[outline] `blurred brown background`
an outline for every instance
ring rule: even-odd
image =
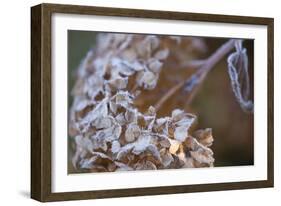
[[[225,57],[210,72],[198,91],[190,106],[186,104],[186,94],[182,91],[175,94],[171,101],[168,102],[159,110],[158,117],[170,115],[172,110],[176,108],[186,109],[184,111],[196,114],[198,118],[196,124],[193,129],[208,128],[213,128],[214,143],[211,148],[214,152],[215,162],[215,166],[226,166],[249,165],[254,163],[253,153],[254,149],[253,138],[254,121],[253,114],[243,112],[236,100],[231,88],[230,80],[228,75],[226,57]],[[69,94],[73,86],[75,79],[75,71],[79,64],[90,48],[94,47],[95,43],[95,32],[83,31],[76,31],[70,30],[68,33],[68,82]],[[139,109],[142,111],[146,110],[149,105],[154,105],[158,98],[166,93],[168,89],[164,89],[156,95],[153,91],[144,92],[140,98],[142,98]],[[228,40],[223,38],[203,38],[208,49],[204,54],[198,55],[199,59],[203,59],[209,56],[220,46]],[[253,98],[253,56],[254,40],[244,40],[243,44],[247,50],[249,61],[249,68],[251,87],[251,95]],[[184,76],[183,73],[190,73],[190,71],[184,70],[177,70],[177,68],[168,68],[165,72],[179,77]],[[170,86],[166,78],[160,78],[158,87],[168,88]],[[71,141],[69,141],[69,160],[71,159],[72,147]],[[73,102],[71,96],[69,95],[68,106]]]

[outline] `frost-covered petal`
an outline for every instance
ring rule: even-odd
[[[174,132],[174,138],[179,141],[182,142],[186,139],[187,135],[188,137],[187,130],[188,128],[184,126],[179,126],[181,127],[176,127],[175,131]]]
[[[104,100],[97,104],[94,109],[89,112],[88,113],[81,121],[80,124],[83,125],[87,125],[91,123],[98,118],[104,117],[108,115],[108,110],[107,101],[105,98]]]
[[[199,148],[198,150],[194,151],[190,151],[191,156],[198,162],[201,164],[207,164],[211,165],[214,161],[214,159],[212,155],[213,155],[213,152],[208,148],[202,149],[204,148]]]
[[[115,78],[108,81],[109,84],[114,88],[118,90],[120,89],[124,89],[126,88],[128,83],[128,79],[127,77],[123,78],[121,77],[117,77],[119,78]]]
[[[126,120],[123,113],[119,113],[115,118],[115,120],[116,120],[118,124],[122,126],[126,124]]]
[[[117,58],[113,58],[111,61],[112,71],[113,71],[115,75],[120,74],[127,76],[130,76],[134,74],[135,72],[135,70],[127,65],[128,64],[124,64],[124,61],[121,59]]]
[[[136,109],[127,109],[127,111],[125,113],[125,120],[129,123],[137,123],[138,115],[138,113]]]
[[[106,141],[106,139],[99,135],[95,135],[97,136],[93,136],[91,137],[94,149],[94,150],[98,149],[102,149],[103,151],[107,151],[107,145],[105,139]]]
[[[211,128],[208,128],[204,129],[198,130],[194,132],[194,135],[199,142],[205,146],[210,147],[212,144],[214,140],[212,134],[212,130]]]
[[[141,134],[141,130],[137,124],[131,123],[133,124],[129,124],[126,130],[125,135],[125,140],[128,142],[132,142],[136,140],[140,135]]]
[[[118,153],[120,150],[121,146],[119,142],[119,141],[116,140],[112,142],[112,144],[111,149],[112,153]]]
[[[145,89],[151,90],[154,89],[157,83],[158,79],[158,75],[157,75],[152,72],[148,71],[143,71],[145,72],[139,72],[137,76],[137,81],[138,85],[144,88]]]
[[[116,104],[121,106],[125,108],[128,108],[130,104],[131,105],[133,103],[132,99],[133,99],[131,95],[128,92],[120,91],[115,95],[115,102]]]
[[[98,129],[107,128],[111,127],[114,123],[115,121],[113,117],[111,116],[108,116],[104,117],[100,117],[95,120],[92,125],[96,127]]]
[[[127,166],[129,165],[123,164],[125,163],[115,161],[114,163],[115,163],[118,168],[117,167],[116,171],[132,171],[133,169],[134,168]]]
[[[152,162],[147,160],[148,161],[139,162],[135,165],[135,169],[138,170],[157,170],[157,169],[156,165]]]
[[[153,72],[154,73],[159,73],[161,70],[163,63],[156,59],[150,59],[150,62],[149,60],[148,66],[149,70]]]
[[[180,146],[181,142],[180,142],[176,140],[169,139],[171,145],[169,149],[169,152],[172,154],[176,154],[176,153],[178,150]]]

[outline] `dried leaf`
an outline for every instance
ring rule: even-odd
[[[248,98],[250,98],[249,93],[250,84],[248,70],[248,59],[246,49],[242,48],[242,41],[240,40],[236,40],[235,44],[236,48],[236,52],[232,53],[228,58],[228,71],[231,82],[232,89],[238,102],[243,110],[247,112],[252,112],[253,110],[253,102]]]

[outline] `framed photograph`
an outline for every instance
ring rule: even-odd
[[[31,162],[31,197],[42,202],[147,195],[273,187],[274,178],[273,157],[273,19],[269,18],[143,10],[48,4],[41,4],[31,8]]]

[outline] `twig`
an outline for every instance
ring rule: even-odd
[[[155,105],[155,108],[157,112],[168,99],[169,99],[179,90],[185,85],[192,80],[191,78],[195,76],[199,79],[196,79],[196,83],[191,87],[190,92],[193,90],[196,85],[198,85],[203,82],[203,81],[210,70],[228,53],[234,48],[235,44],[234,44],[236,40],[232,40],[234,39],[228,41],[216,50],[208,59],[204,60],[204,64],[199,68],[197,72],[187,79],[181,82],[180,82],[169,90]],[[196,92],[193,92],[187,101],[190,103],[194,96]],[[196,90],[197,92],[198,90],[198,86]]]
[[[180,68],[189,68],[189,69],[191,68],[198,69],[204,64],[206,60],[188,60],[186,61],[181,64],[180,63]]]

